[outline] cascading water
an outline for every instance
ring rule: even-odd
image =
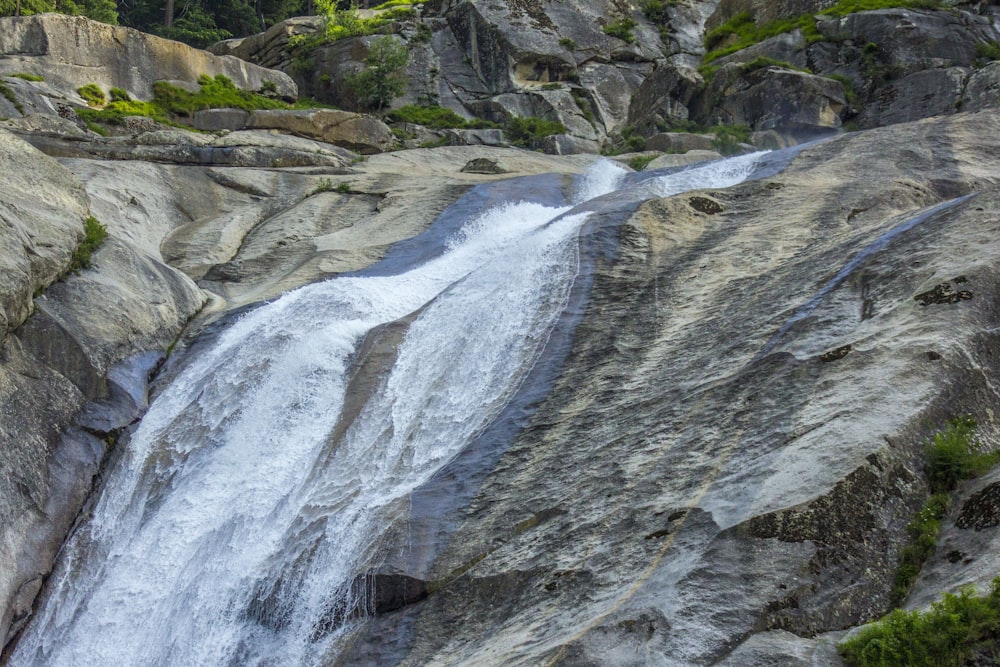
[[[328,659],[350,619],[366,608],[356,578],[377,563],[378,543],[391,509],[453,458],[504,408],[541,354],[570,293],[578,268],[578,233],[598,198],[607,195],[618,205],[703,187],[726,187],[746,179],[758,165],[761,153],[649,178],[624,179],[625,170],[607,161],[598,163],[579,183],[576,207],[555,208],[522,201],[494,206],[471,218],[435,257],[396,275],[348,276],[301,288],[240,318],[184,369],[155,401],[105,482],[90,519],[75,532],[63,550],[43,602],[12,655],[13,665],[143,665],[318,664]],[[378,326],[396,322],[407,327],[390,368],[352,418],[345,407],[352,363],[363,339]]]

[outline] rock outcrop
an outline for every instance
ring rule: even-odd
[[[427,598],[372,620],[349,643],[338,664],[461,662],[573,664],[690,664],[825,664],[836,660],[833,633],[885,613],[907,521],[924,501],[921,450],[930,430],[951,414],[969,412],[981,417],[980,435],[993,447],[1000,441],[992,388],[1000,374],[996,360],[997,218],[1000,115],[985,112],[893,126],[837,139],[805,150],[783,173],[741,185],[647,202],[618,228],[618,252],[596,251],[593,290],[556,384],[512,445],[500,452],[468,451],[412,498],[386,545],[381,572],[426,581]],[[971,298],[922,307],[913,297],[959,277]],[[955,585],[994,576],[972,556],[941,564]],[[470,499],[446,519],[433,508],[441,498],[455,498],[459,487]],[[596,240],[616,229],[613,217],[604,217],[594,231]]]
[[[176,42],[143,33],[133,29],[100,23],[83,17],[54,14],[0,18],[0,73],[29,73],[45,77],[46,82],[62,90],[71,91],[90,83],[96,84],[106,92],[112,87],[122,88],[138,99],[151,99],[153,82],[164,80],[196,81],[200,75],[225,75],[242,89],[260,90],[269,82],[280,96],[290,99],[297,98],[297,89],[291,78],[280,71],[267,69],[233,57],[219,56]]]

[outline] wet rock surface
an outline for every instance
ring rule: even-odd
[[[989,386],[1000,370],[991,353],[998,312],[991,300],[968,299],[924,309],[912,298],[960,275],[970,291],[986,293],[1000,283],[992,245],[1000,192],[988,166],[997,154],[995,114],[974,114],[904,125],[831,141],[804,151],[782,175],[705,194],[724,208],[710,215],[688,205],[690,195],[648,202],[620,226],[618,251],[598,257],[593,289],[562,374],[529,423],[489,471],[457,523],[427,526],[428,516],[403,513],[398,534],[411,540],[383,545],[396,572],[433,583],[427,600],[372,619],[348,642],[338,663],[531,662],[550,664],[627,664],[640,654],[643,664],[812,664],[836,659],[829,633],[875,618],[886,611],[902,532],[927,493],[919,454],[931,429],[957,410],[980,414],[983,439],[996,443]],[[979,554],[954,582],[989,581],[982,543],[960,551]],[[920,210],[969,192],[978,193],[906,228]],[[849,346],[851,353],[825,364],[822,355]],[[850,271],[822,289],[844,265]],[[963,531],[990,541],[987,531]]]

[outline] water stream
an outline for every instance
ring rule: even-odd
[[[623,168],[602,160],[580,179],[571,205],[553,206],[516,198],[476,210],[432,252],[415,253],[407,266],[340,277],[299,289],[239,317],[198,354],[154,401],[104,483],[91,513],[64,546],[40,606],[12,655],[12,665],[312,665],[327,662],[341,635],[363,619],[365,591],[355,585],[358,575],[377,565],[379,540],[395,506],[446,465],[501,414],[541,356],[579,273],[579,233],[593,211],[632,206],[643,199],[695,189],[727,187],[748,178],[762,163],[762,153],[669,173],[629,180]],[[392,363],[362,406],[348,414],[345,405],[359,397],[346,394],[358,349],[372,331],[393,322],[403,333]]]

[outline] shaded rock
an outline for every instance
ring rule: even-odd
[[[680,67],[668,64],[660,66],[644,80],[631,100],[628,112],[628,125],[639,133],[648,136],[658,130],[669,128],[678,121],[688,120],[691,116],[690,108],[695,96],[701,89],[703,82],[701,75],[693,68]],[[698,145],[690,148],[704,148]]]
[[[364,154],[378,153],[389,149],[395,144],[395,138],[388,126],[375,117],[338,110],[319,109],[317,110],[259,110],[252,113],[247,124],[248,129],[272,129],[340,146]]]
[[[248,112],[238,109],[208,109],[195,112],[191,119],[191,125],[197,129],[204,131],[235,130],[241,130],[245,128],[250,116]]]
[[[497,161],[486,158],[475,158],[466,163],[466,165],[462,167],[461,171],[467,173],[490,174],[498,174],[509,173]]]
[[[454,129],[444,131],[444,136],[447,137],[449,145],[461,145],[508,146],[509,142],[506,137],[503,130],[499,129],[466,129],[462,130]]]
[[[814,75],[772,66],[746,72],[731,63],[719,70],[710,82],[701,102],[700,118],[707,124],[748,125],[756,130],[781,129],[814,130],[826,130],[841,126],[840,114],[846,104],[843,87],[840,82]]]
[[[994,61],[979,69],[974,71],[969,78],[968,83],[962,96],[960,110],[965,111],[977,111],[1000,106],[1000,61]]]
[[[730,63],[748,63],[758,58],[768,58],[788,63],[796,67],[807,68],[810,64],[810,59],[806,51],[806,43],[800,28],[789,32],[774,36],[740,50],[732,54],[715,59],[711,64],[720,66]]]
[[[916,72],[886,85],[873,93],[874,99],[859,116],[858,121],[863,127],[872,127],[912,121],[927,117],[954,113],[959,106],[970,70],[961,66],[945,69],[933,69]]]
[[[838,0],[780,0],[776,1],[760,0],[721,0],[706,22],[706,29],[710,30],[721,25],[738,14],[749,13],[756,24],[760,26],[785,18],[794,18],[806,14],[815,14],[836,4]]]
[[[955,521],[957,527],[963,529],[974,529],[978,531],[1000,525],[1000,483],[993,483],[971,496],[962,507]]]
[[[950,283],[941,283],[930,290],[919,294],[913,297],[916,302],[921,306],[949,304],[953,304],[965,300],[969,300],[973,298],[972,292],[968,290],[955,290]]]
[[[218,56],[179,43],[143,33],[133,29],[101,23],[82,17],[57,14],[43,14],[34,16],[0,18],[0,54],[4,54],[0,67],[4,72],[26,72],[45,76],[46,82],[67,94],[88,83],[95,83],[107,93],[111,87],[121,87],[140,100],[152,98],[152,82],[160,80],[196,81],[200,75],[226,75],[239,88],[259,91],[266,82],[274,84],[280,96],[290,99],[297,98],[297,89],[290,77],[282,72],[263,68],[230,56]],[[74,102],[83,103],[79,98],[73,96]]]
[[[682,153],[690,151],[702,151],[711,150],[714,146],[714,139],[712,135],[695,134],[680,132],[664,132],[653,135],[646,140],[645,146],[648,150],[652,150],[670,153]]]
[[[81,126],[77,123],[59,116],[47,114],[31,114],[23,117],[0,122],[0,126],[14,133],[22,135],[40,135],[65,139],[90,140],[96,139],[98,135]]]
[[[546,137],[540,140],[538,145],[544,152],[554,155],[593,154],[600,154],[600,144],[595,141],[585,139],[567,134],[558,134]]]

